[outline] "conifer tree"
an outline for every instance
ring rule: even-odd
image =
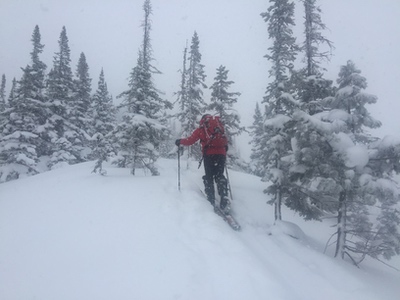
[[[103,69],[102,69],[99,77],[98,86],[96,91],[93,97],[93,127],[95,133],[99,133],[105,136],[110,133],[113,129],[115,125],[116,116],[115,115],[116,113],[112,97],[108,91],[107,83],[106,83]]]
[[[208,110],[216,112],[220,117],[224,125],[226,136],[227,134],[230,149],[228,155],[230,159],[228,162],[231,166],[235,165],[240,166],[241,164],[238,152],[235,143],[235,137],[242,133],[246,129],[240,125],[240,117],[238,113],[233,107],[240,95],[240,92],[230,92],[229,89],[234,82],[228,79],[228,74],[229,72],[226,67],[221,65],[217,70],[214,82],[210,87],[212,91],[211,96],[211,102],[208,106]]]
[[[341,68],[337,82],[339,86],[337,91],[335,97],[327,98],[325,102],[331,109],[338,109],[343,110],[349,114],[352,117],[346,120],[346,123],[353,136],[354,141],[358,143],[367,143],[370,141],[369,134],[364,130],[367,128],[375,129],[381,126],[381,122],[373,118],[367,109],[366,104],[375,104],[377,101],[377,97],[366,93],[364,91],[367,87],[367,82],[365,77],[361,76],[361,72],[350,59],[346,65],[341,67]]]
[[[112,98],[108,91],[107,84],[105,81],[104,72],[102,68],[99,78],[98,86],[93,98],[93,124],[92,126],[94,134],[92,137],[92,147],[93,151],[92,156],[97,162],[93,171],[101,174],[105,173],[102,167],[103,162],[107,160],[109,155],[114,152],[112,141],[110,134],[114,129],[116,121],[115,110]]]
[[[324,188],[310,190],[318,182],[319,187],[331,186],[330,163],[335,164],[334,160],[325,159],[331,157],[332,150],[325,135],[319,133],[308,121],[296,123],[292,145],[295,160],[291,169],[290,179],[293,184],[290,195],[286,201],[286,205],[297,212],[306,219],[319,219],[325,211],[335,212],[335,206],[330,198],[326,198]],[[305,39],[300,49],[305,57],[305,67],[292,73],[291,81],[293,93],[299,101],[302,112],[297,115],[306,120],[310,120],[302,113],[313,115],[324,111],[323,100],[333,95],[332,81],[324,78],[321,65],[322,61],[330,59],[329,53],[333,48],[332,42],[325,38],[322,31],[327,28],[321,21],[321,10],[316,5],[316,0],[302,0],[305,12],[304,33]],[[327,50],[321,50],[325,46]]]
[[[90,133],[91,131],[90,125],[92,120],[91,109],[91,82],[92,80],[89,75],[89,67],[87,63],[85,54],[81,53],[78,63],[76,73],[76,77],[74,91],[73,109],[71,112],[70,120],[73,124],[87,133]]]
[[[229,92],[230,86],[235,82],[228,80],[228,71],[225,66],[221,66],[217,69],[217,73],[213,83],[210,88],[212,90],[211,97],[211,102],[208,106],[208,110],[214,110],[221,118],[224,124],[228,137],[231,145],[234,137],[238,135],[244,131],[244,127],[240,126],[240,117],[237,112],[233,107],[234,104],[237,103],[237,98],[241,94],[238,92]]]
[[[305,40],[300,50],[305,53],[306,63],[306,75],[308,76],[321,74],[323,69],[322,70],[321,64],[324,59],[329,61],[330,57],[330,51],[327,50],[333,50],[333,44],[330,40],[323,36],[322,31],[327,29],[326,25],[322,22],[321,17],[321,10],[316,4],[317,0],[302,0],[304,4],[305,15],[304,30],[305,36]],[[324,51],[319,48],[323,45],[327,45],[328,49]]]
[[[378,175],[375,171],[373,174],[368,166],[369,158],[367,150],[365,150],[366,161],[362,167],[355,168],[347,162],[343,171],[347,176],[345,182],[341,184],[341,190],[338,205],[338,218],[336,250],[335,256],[344,258],[346,254],[351,257],[350,252],[358,252],[360,243],[365,248],[372,237],[370,236],[374,225],[372,221],[369,217],[369,207],[375,204],[376,199],[386,200],[379,197],[377,193],[387,193],[391,199],[396,195],[391,191],[382,185],[377,188],[370,187],[379,180],[386,180],[374,176]],[[365,148],[372,141],[365,129],[378,127],[382,124],[373,118],[368,111],[366,105],[376,103],[377,97],[366,93],[363,91],[367,86],[367,82],[365,77],[361,76],[361,71],[357,69],[352,61],[348,61],[346,65],[341,67],[338,80],[339,88],[334,98],[330,99],[326,104],[333,110],[338,110],[344,113],[341,118],[345,125],[345,131],[352,143],[347,151],[346,155],[350,156],[354,148]],[[354,246],[348,236],[350,233],[354,239],[358,240]],[[362,180],[368,177],[368,184]],[[351,178],[347,175],[351,173]]]
[[[0,113],[4,111],[6,107],[6,94],[5,90],[6,86],[6,77],[4,73],[2,76],[0,88]]]
[[[89,152],[89,140],[93,130],[91,127],[92,122],[91,83],[91,79],[89,73],[89,67],[87,63],[85,54],[81,52],[76,71],[76,78],[74,81],[74,89],[73,100],[71,103],[70,115],[68,117],[69,122],[74,125],[76,133],[73,139],[73,143],[76,148],[80,147],[82,150],[79,152]],[[86,160],[86,156],[82,154],[80,158],[81,161]]]
[[[294,72],[291,79],[294,91],[301,103],[301,108],[306,112],[312,115],[322,111],[321,100],[329,96],[333,95],[332,81],[324,78],[322,72],[325,70],[321,67],[322,61],[329,61],[331,52],[333,48],[333,43],[323,36],[323,31],[327,29],[321,18],[321,9],[316,4],[317,0],[303,0],[305,14],[304,31],[305,39],[299,50],[305,55],[305,67],[299,70]]]
[[[45,153],[46,145],[46,123],[48,112],[45,104],[44,91],[45,86],[44,83],[46,65],[40,60],[39,55],[43,50],[43,46],[41,42],[39,27],[36,26],[32,36],[33,50],[31,53],[32,64],[23,68],[23,75],[17,86],[14,84],[12,92],[13,94],[10,104],[10,108],[2,113],[3,117],[7,120],[2,129],[3,135],[0,141],[0,160],[2,165],[0,168],[0,181],[5,181],[18,178],[24,175],[30,175],[38,173],[36,165],[38,161],[38,157]]]
[[[189,62],[187,88],[187,105],[185,113],[186,117],[186,120],[183,124],[183,135],[189,135],[194,131],[198,124],[198,119],[204,112],[206,107],[206,103],[203,98],[203,89],[207,88],[205,82],[206,74],[205,76],[204,66],[201,62],[200,43],[197,32],[194,32],[191,43],[188,60]],[[189,147],[189,155],[197,159],[201,158],[201,150],[198,144]]]
[[[393,171],[399,170],[400,146],[382,142],[371,143],[372,139],[368,135],[366,129],[379,126],[380,122],[372,119],[365,105],[376,102],[376,97],[365,93],[366,80],[351,62],[341,68],[338,81],[340,87],[334,98],[325,101],[326,112],[312,115],[300,111],[294,115],[299,131],[309,134],[307,147],[298,141],[294,144],[302,151],[294,150],[296,165],[291,167],[301,185],[291,187],[305,196],[301,200],[308,204],[309,211],[302,214],[320,217],[325,212],[337,212],[336,245],[335,256],[343,259],[348,257],[357,265],[367,256],[379,259],[388,258],[400,252],[400,236],[398,228],[400,217],[396,206],[400,199],[397,187],[392,180]],[[303,213],[306,205],[302,204]],[[300,139],[304,143],[308,139]]]
[[[263,102],[266,106],[265,117],[266,121],[261,143],[265,147],[261,159],[265,168],[264,173],[265,175],[264,180],[269,180],[273,183],[264,191],[274,196],[272,201],[275,207],[275,220],[281,220],[281,206],[285,198],[288,194],[288,172],[289,164],[286,158],[290,153],[290,147],[291,137],[288,132],[291,122],[291,116],[298,105],[289,91],[289,77],[297,52],[298,47],[291,28],[295,25],[294,20],[294,3],[287,0],[270,0],[271,4],[267,12],[261,14],[268,26],[269,37],[272,41],[273,45],[269,48],[270,53],[264,56],[272,62],[270,73],[272,81],[268,86]]]
[[[9,105],[11,105],[16,96],[17,82],[16,78],[14,77],[12,81],[12,84],[10,92],[8,97],[8,101]]]
[[[151,22],[150,17],[152,10],[150,0],[145,0],[143,7],[144,12],[143,31],[143,42],[138,56],[137,65],[132,69],[129,85],[129,90],[124,92],[119,96],[124,99],[122,106],[128,110],[124,113],[122,122],[118,124],[115,130],[115,136],[117,139],[120,147],[119,158],[116,163],[120,166],[130,166],[134,175],[136,168],[145,168],[149,169],[152,175],[158,175],[159,173],[155,163],[159,156],[158,150],[160,143],[166,136],[166,128],[163,119],[165,109],[171,107],[170,103],[160,97],[159,92],[154,85],[151,74],[160,73],[152,64],[152,51],[150,35],[151,27]]]
[[[3,113],[6,109],[6,94],[5,90],[6,86],[6,78],[4,74],[3,73],[0,88],[0,139],[1,139],[3,135],[3,132],[2,127],[3,129],[7,121],[6,120],[5,114]]]
[[[56,135],[52,140],[54,147],[49,163],[49,167],[62,163],[75,163],[83,161],[82,152],[82,145],[78,142],[75,146],[75,140],[81,140],[80,129],[70,122],[70,118],[75,108],[74,103],[74,95],[75,91],[74,86],[73,76],[70,64],[71,64],[69,43],[65,27],[63,27],[59,39],[59,52],[55,53],[53,61],[53,67],[48,75],[47,90],[47,95],[52,113],[50,118],[50,122],[55,129]]]
[[[264,170],[262,159],[262,153],[264,149],[262,146],[262,138],[264,131],[264,124],[263,115],[261,111],[257,101],[255,111],[253,118],[253,123],[250,127],[250,134],[252,137],[250,144],[252,145],[250,158],[251,162],[250,168],[253,174],[257,176],[264,177],[263,169]]]
[[[59,52],[55,53],[53,61],[53,67],[50,72],[47,84],[48,86],[47,95],[52,106],[52,109],[56,115],[64,119],[57,120],[57,130],[59,137],[62,137],[65,130],[64,124],[70,114],[72,106],[72,99],[74,91],[73,75],[72,75],[69,43],[65,26],[62,29],[58,43],[59,45]]]
[[[187,83],[188,79],[187,60],[187,45],[184,49],[183,53],[183,57],[182,70],[180,70],[181,75],[180,90],[176,93],[177,99],[174,104],[177,103],[178,105],[178,111],[176,115],[177,118],[180,122],[182,127],[184,128],[188,128],[188,123],[187,114],[189,106],[188,97],[188,87]],[[183,134],[189,134],[189,131],[183,129]]]

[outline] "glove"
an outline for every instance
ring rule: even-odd
[[[181,139],[177,139],[175,142],[175,145],[179,147],[180,145],[180,143]]]

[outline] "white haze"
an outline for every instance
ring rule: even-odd
[[[269,0],[151,0],[153,8],[151,37],[154,52],[155,64],[164,74],[155,76],[157,87],[165,93],[164,97],[172,101],[180,80],[178,71],[182,64],[183,49],[196,30],[199,35],[202,63],[206,66],[207,84],[212,84],[216,68],[223,64],[230,71],[229,76],[235,83],[231,89],[242,93],[236,108],[240,111],[243,125],[251,125],[256,102],[262,101],[268,81],[269,62],[263,56],[268,53],[269,43],[266,24],[259,15],[269,7]],[[0,0],[0,74],[6,74],[8,91],[13,77],[19,79],[22,74],[20,68],[30,63],[31,37],[35,24],[39,25],[45,49],[42,58],[50,70],[54,53],[58,51],[58,41],[62,26],[66,26],[71,51],[72,67],[75,71],[80,52],[85,52],[95,89],[101,68],[103,67],[110,92],[115,97],[127,88],[129,74],[136,63],[138,49],[142,38],[141,24],[143,17],[143,0],[64,0]],[[397,87],[400,80],[400,40],[400,0],[320,0],[323,21],[330,29],[323,33],[336,45],[331,62],[326,65],[328,78],[336,80],[341,65],[351,58],[367,79],[369,84],[367,92],[379,96],[378,104],[370,107],[374,116],[383,122],[383,127],[374,133],[380,136],[398,134],[400,125],[397,121],[399,106]],[[297,25],[295,31],[300,43],[302,39],[303,11],[301,1],[296,1]]]

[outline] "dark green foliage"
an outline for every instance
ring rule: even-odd
[[[123,92],[120,96],[123,100],[121,107],[126,110],[122,118],[122,122],[118,124],[113,133],[115,139],[119,146],[119,154],[114,162],[120,166],[132,168],[132,174],[135,174],[136,168],[142,168],[149,169],[152,175],[159,175],[158,171],[155,165],[155,163],[159,156],[158,149],[161,141],[167,137],[167,131],[165,125],[164,113],[165,109],[170,108],[171,104],[166,100],[162,99],[159,92],[155,87],[153,82],[152,75],[160,72],[153,67],[151,63],[152,59],[152,49],[150,41],[150,35],[151,25],[150,16],[152,11],[150,1],[146,0],[143,7],[145,14],[144,22],[142,26],[144,31],[143,38],[143,43],[139,52],[137,64],[132,70],[129,85],[129,90]]]
[[[252,137],[250,144],[252,145],[251,154],[250,159],[251,157],[251,163],[250,167],[253,173],[258,176],[263,177],[264,175],[264,169],[262,159],[262,154],[263,150],[262,143],[262,138],[264,131],[264,125],[263,127],[264,120],[263,115],[259,107],[258,102],[256,105],[255,112],[253,118],[253,123],[250,129],[250,134]]]
[[[229,140],[230,144],[232,144],[233,138],[238,135],[244,131],[244,127],[240,127],[240,117],[237,111],[233,107],[234,104],[237,103],[237,99],[241,94],[238,92],[230,92],[229,90],[231,86],[235,82],[228,80],[228,75],[229,71],[225,67],[221,65],[217,70],[216,76],[214,79],[214,83],[209,87],[212,91],[211,96],[211,102],[208,107],[208,110],[213,110],[220,116],[222,121]]]
[[[269,37],[272,41],[272,45],[269,49],[269,54],[264,56],[273,64],[270,70],[270,76],[273,80],[268,86],[263,102],[265,105],[265,116],[264,131],[259,142],[259,147],[264,149],[259,157],[261,163],[264,167],[263,173],[265,177],[262,179],[271,181],[271,186],[264,191],[273,196],[273,202],[275,206],[275,219],[279,220],[282,218],[281,213],[281,205],[287,196],[285,191],[289,190],[285,186],[288,182],[289,159],[287,158],[290,153],[291,138],[289,134],[292,125],[291,116],[298,105],[294,98],[290,93],[289,77],[298,50],[292,29],[294,25],[294,3],[287,1],[270,0],[271,4],[267,12],[260,14],[268,24],[268,31]]]
[[[1,112],[1,120],[0,129],[2,133],[0,141],[0,181],[5,181],[18,178],[24,175],[29,175],[38,173],[36,165],[38,161],[38,157],[47,153],[48,144],[50,137],[47,126],[48,109],[45,103],[44,89],[45,87],[44,82],[46,65],[39,59],[39,55],[43,50],[39,28],[40,27],[36,26],[32,35],[33,50],[31,53],[31,64],[22,69],[23,73],[21,80],[17,83],[13,82],[12,94],[10,97],[10,107]]]
[[[0,113],[4,111],[6,108],[6,94],[5,90],[6,84],[6,77],[3,73],[0,86]]]
[[[103,69],[102,69],[99,77],[98,86],[92,100],[93,103],[92,112],[93,119],[91,121],[92,126],[91,127],[94,133],[92,136],[90,143],[93,151],[90,157],[97,160],[95,167],[93,172],[98,172],[104,176],[105,172],[102,167],[103,162],[108,160],[110,156],[115,155],[115,151],[111,134],[116,125],[116,111],[113,105],[111,96],[108,91],[107,85],[105,81]]]
[[[89,67],[86,60],[84,53],[81,53],[78,63],[76,73],[76,78],[78,78],[74,80],[74,93],[73,98],[72,107],[69,118],[70,122],[80,129],[88,134],[94,130],[90,127],[92,119],[91,100],[91,79],[89,75]],[[81,140],[82,145],[86,145],[87,141],[85,140]]]

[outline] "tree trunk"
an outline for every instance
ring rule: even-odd
[[[278,188],[275,197],[275,221],[280,220],[282,220],[281,205],[282,207],[281,190],[279,186]]]
[[[282,215],[281,210],[282,202],[281,183],[281,179],[279,179],[279,181],[275,184],[277,184],[277,188],[275,196],[275,221],[280,220],[282,220]],[[279,159],[276,159],[275,164],[276,169],[280,170],[281,165],[280,162],[280,157],[279,155]]]
[[[337,234],[337,241],[336,246],[335,257],[336,257],[340,256],[343,260],[344,258],[345,251],[346,235],[346,224],[347,212],[347,208],[346,204],[347,196],[345,191],[340,192],[339,201],[338,213]]]

